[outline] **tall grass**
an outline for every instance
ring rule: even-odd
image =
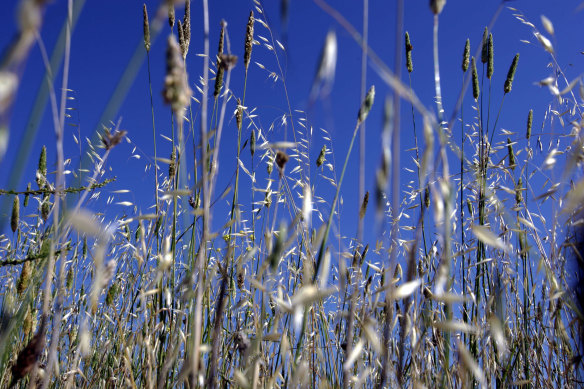
[[[61,148],[67,109],[67,65],[64,70],[60,102],[50,84],[57,147],[43,148],[36,172],[29,172],[38,188],[0,191],[10,198],[10,230],[0,235],[1,318],[0,327],[0,387],[245,387],[574,387],[582,384],[582,312],[570,287],[577,279],[569,264],[570,257],[581,263],[583,199],[582,79],[567,80],[549,37],[554,36],[553,24],[544,17],[542,33],[516,9],[506,9],[534,33],[535,41],[550,57],[554,75],[542,81],[554,100],[551,106],[528,111],[525,128],[514,132],[498,127],[501,112],[512,109],[504,101],[522,67],[520,57],[501,58],[493,52],[498,36],[486,28],[481,42],[472,41],[483,30],[471,31],[463,52],[462,69],[440,69],[439,18],[450,10],[444,1],[430,1],[434,20],[433,57],[435,104],[424,105],[412,88],[416,78],[416,36],[396,27],[396,69],[393,73],[367,44],[367,26],[362,37],[340,13],[322,0],[314,1],[361,45],[364,56],[386,85],[373,86],[356,107],[351,142],[340,167],[335,164],[333,136],[325,129],[313,132],[311,119],[289,95],[284,67],[286,47],[277,39],[260,0],[254,0],[245,31],[231,31],[227,23],[210,25],[207,0],[197,20],[205,26],[202,76],[187,74],[191,27],[190,1],[177,24],[174,3],[163,2],[156,15],[167,15],[171,31],[167,43],[165,80],[151,79],[149,59],[166,55],[153,49],[148,12],[144,5],[144,46],[148,61],[148,85],[155,155],[145,159],[154,182],[154,204],[134,204],[122,199],[127,190],[110,191],[110,201],[133,211],[112,220],[92,202],[112,184],[107,159],[128,139],[119,122],[104,127],[97,141],[89,142],[86,154],[92,165],[89,177],[77,187],[65,179],[64,170],[68,151]],[[385,102],[380,168],[367,169],[350,153],[364,123],[384,90],[391,95]],[[281,118],[264,117],[246,99],[246,90],[264,87],[247,81],[251,72],[265,72],[284,96]],[[375,178],[375,206],[369,206],[369,193],[359,177],[360,204],[349,212],[360,215],[355,229],[341,211],[341,195],[347,190],[346,170],[353,163]],[[443,108],[441,77],[441,72],[462,72],[458,106],[450,113]],[[153,89],[162,84],[169,113],[167,127],[156,126]],[[373,214],[381,229],[372,243],[363,231],[365,216]],[[414,128],[415,149],[401,151],[400,131]],[[238,66],[243,66],[243,93],[230,89]],[[221,141],[227,130],[237,139],[235,151]],[[234,176],[226,189],[217,187],[219,173]],[[281,138],[273,128],[279,125],[292,132],[291,141]],[[401,98],[411,107],[411,117],[400,117]],[[401,82],[402,49],[409,82]],[[47,171],[47,160],[57,160],[57,175]],[[225,154],[236,156],[235,166],[223,163]],[[156,141],[162,137],[172,142],[169,151]],[[210,54],[210,43],[219,41],[217,54]],[[546,135],[552,125],[564,134]],[[217,198],[229,202],[226,210],[216,204]]]

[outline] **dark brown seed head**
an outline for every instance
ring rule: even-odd
[[[367,191],[364,196],[362,204],[360,209],[359,216],[360,219],[363,219],[366,213],[367,208],[369,199],[369,192]]]
[[[174,27],[175,23],[175,18],[176,20],[175,13],[174,2],[173,0],[169,0],[168,3],[168,19],[169,25],[171,29]]]
[[[442,11],[442,10],[446,3],[446,0],[430,0],[430,7],[432,12],[436,15],[440,14]]]
[[[252,10],[250,13],[248,20],[246,31],[245,43],[244,58],[244,62],[246,73],[247,73],[248,68],[251,58],[252,49],[253,43],[254,37],[253,39],[254,33],[254,15]]]
[[[240,132],[242,128],[243,111],[243,108],[241,104],[241,101],[238,97],[237,101],[236,120],[237,127]]]
[[[25,348],[20,351],[16,362],[12,367],[12,386],[19,380],[29,374],[35,366],[40,356],[45,345],[45,337],[46,319],[44,316],[37,332]]]
[[[289,159],[289,157],[284,151],[278,150],[276,154],[276,159],[275,159],[277,166],[280,168],[281,172],[284,168]]]
[[[143,24],[144,42],[146,50],[149,51],[151,46],[150,37],[149,21],[147,9],[146,4],[143,4]]]

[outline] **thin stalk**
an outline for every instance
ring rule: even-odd
[[[364,100],[366,92],[367,66],[368,29],[368,20],[369,0],[363,0],[363,42],[364,48],[362,49],[361,64],[361,82],[360,101]],[[359,156],[359,202],[364,198],[365,190],[365,165],[366,143],[366,125],[364,121],[361,125]],[[357,237],[359,242],[361,242],[363,238],[363,218],[358,217],[358,232]]]

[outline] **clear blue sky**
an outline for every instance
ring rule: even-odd
[[[72,136],[91,137],[99,118],[134,51],[142,42],[142,1],[87,1],[73,34],[69,86],[75,98],[68,106],[76,109],[68,122],[80,127],[67,126],[65,136],[65,157],[72,159],[71,171],[78,165],[80,152]],[[326,13],[309,0],[290,0],[287,53],[277,50],[283,63],[292,109],[307,110],[307,101],[320,51],[327,31],[332,27],[337,31],[339,49],[336,78],[329,102],[318,101],[308,116],[315,130],[312,140],[311,159],[313,164],[323,143],[318,127],[325,127],[333,138],[337,171],[340,172],[360,103],[360,49],[348,34]],[[504,9],[493,28],[495,59],[493,86],[494,107],[498,107],[507,71],[513,57],[518,51],[521,55],[512,93],[507,96],[498,127],[517,132],[516,138],[524,138],[526,116],[530,108],[534,108],[534,135],[538,135],[547,105],[553,103],[548,91],[534,84],[551,74],[546,66],[550,59],[533,37],[532,30],[513,17],[511,11]],[[122,125],[132,142],[115,148],[108,164],[108,177],[117,176],[118,180],[102,193],[101,201],[93,204],[100,210],[111,189],[132,189],[132,193],[117,197],[116,201],[129,201],[139,204],[139,211],[146,212],[153,201],[153,175],[144,168],[153,155],[152,130],[146,61],[143,62],[123,104],[112,120],[122,119]],[[461,85],[461,57],[466,37],[471,39],[471,54],[478,48],[483,31],[499,5],[499,1],[449,0],[440,18],[440,63],[444,104],[447,116],[451,113]],[[14,166],[27,121],[45,69],[37,46],[30,53],[12,115],[9,152],[1,163],[0,186],[6,189],[24,190],[28,181],[33,182],[39,153],[43,144],[47,144],[50,170],[56,158],[54,136],[50,110],[46,109],[32,146],[30,157],[17,159],[26,162],[23,174],[16,187],[7,189],[9,173]],[[559,2],[518,0],[506,3],[520,10],[543,32],[539,15],[544,14],[554,23],[556,35],[552,40],[560,61],[570,81],[584,69],[584,44],[581,39],[583,11],[576,11],[582,1],[570,0]],[[284,140],[284,131],[279,120],[286,108],[282,84],[268,79],[268,73],[253,63],[259,61],[269,70],[277,71],[274,56],[263,47],[255,45],[249,75],[246,106],[255,108],[264,131],[275,121],[274,130],[267,135],[270,141]],[[425,1],[405,1],[404,29],[409,31],[412,40],[414,69],[412,76],[413,88],[425,105],[435,111],[432,52],[432,15]],[[231,89],[240,96],[243,89],[243,46],[247,17],[254,4],[251,0],[214,0],[210,2],[210,53],[215,54],[221,18],[226,20],[233,53],[241,57],[233,73]],[[370,0],[369,46],[392,68],[395,43],[395,2]],[[367,85],[376,85],[377,99],[367,122],[366,189],[373,193],[375,180],[374,171],[379,166],[383,100],[391,92],[370,66],[367,71]],[[169,110],[161,101],[165,62],[164,54],[169,28],[167,23],[153,45],[150,54],[157,131],[168,136],[170,132]],[[203,52],[201,0],[192,0],[192,38],[187,64],[191,86],[198,81],[203,61],[195,54]],[[236,133],[235,121],[229,116],[224,132],[217,191],[221,191],[231,180],[235,165]],[[357,214],[358,145],[356,145],[342,191],[344,203],[341,213],[346,226],[352,226]],[[66,15],[66,0],[56,0],[47,7],[41,34],[50,56]],[[413,142],[409,104],[402,101],[402,163],[413,170]],[[16,0],[6,4],[0,18],[0,49],[4,51],[15,31]],[[362,30],[362,2],[354,0],[330,2],[358,31]],[[269,0],[264,2],[267,18],[277,39],[282,40],[279,1]],[[107,210],[113,218],[131,210],[115,204]],[[168,157],[170,145],[159,136],[158,143],[161,156]],[[146,1],[152,18],[160,1]],[[323,189],[320,193],[329,202],[335,196],[332,190]],[[256,22],[255,35],[268,36],[265,29]],[[415,178],[414,174],[403,172],[402,184]],[[351,237],[355,234],[353,228],[343,227],[343,233]],[[470,113],[471,91],[467,95],[465,110]],[[140,159],[130,157],[135,146]],[[11,207],[3,207],[1,214],[8,215]],[[67,185],[75,185],[72,176],[68,176]],[[225,220],[220,218],[213,227],[218,228]],[[249,179],[242,175],[245,187],[249,187]],[[182,17],[183,11],[177,7],[177,17]],[[560,126],[546,124],[546,130]],[[248,163],[249,157],[246,149],[244,162]],[[317,170],[311,166],[314,181]],[[529,46],[519,40],[535,42]],[[403,65],[404,82],[408,78]],[[403,51],[403,37],[398,38]],[[376,242],[372,236],[366,243]]]

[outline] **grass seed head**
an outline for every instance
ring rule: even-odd
[[[325,161],[326,149],[327,151],[326,145],[323,145],[320,152],[316,162],[317,167],[320,167]]]
[[[488,62],[488,38],[489,34],[487,26],[486,28],[485,26],[482,39],[481,54],[481,61],[483,64]]]
[[[413,46],[411,45],[409,33],[407,31],[405,34],[405,40],[406,60],[406,64],[408,72],[411,73],[413,70],[412,56],[412,52]]]
[[[531,136],[532,125],[533,119],[533,109],[530,109],[529,113],[528,114],[527,122],[526,139],[529,140]]]
[[[254,38],[253,39],[254,33],[254,15],[252,10],[250,13],[246,29],[244,60],[245,70],[247,74],[248,68],[251,58],[253,42]]]
[[[470,40],[467,38],[464,49],[463,54],[462,69],[464,73],[468,70],[470,59]]]
[[[364,196],[362,204],[360,209],[359,216],[360,219],[363,219],[366,213],[367,208],[369,200],[369,192],[367,191]]]
[[[151,45],[150,36],[149,19],[146,4],[143,4],[143,24],[144,42],[145,47],[147,51],[148,52],[149,52]]]
[[[27,186],[26,193],[24,198],[24,202],[23,203],[24,207],[26,207],[28,206],[29,198],[29,193],[31,190],[31,183],[29,182]]]
[[[243,106],[241,105],[241,101],[238,97],[237,101],[236,120],[238,131],[241,131],[242,127],[243,113]]]
[[[254,129],[252,127],[250,137],[250,153],[252,158],[253,158],[255,153],[256,147],[256,137]]]
[[[375,87],[376,86],[372,85],[367,93],[365,99],[362,103],[358,113],[358,122],[361,123],[365,121],[371,109],[374,102],[375,94]]]
[[[176,18],[175,13],[174,2],[173,0],[169,0],[168,3],[168,22],[171,29],[174,27]]]
[[[519,204],[522,202],[523,198],[522,199],[523,182],[522,177],[519,177],[516,187],[516,193],[515,195],[516,203]]]
[[[19,197],[15,195],[13,202],[12,212],[11,219],[11,229],[14,233],[18,228],[20,212],[20,206]]]
[[[20,275],[17,282],[16,287],[17,292],[18,296],[21,296],[27,288],[30,282],[30,280],[32,273],[32,268],[30,260],[23,263],[23,264]]]
[[[176,171],[176,152],[174,147],[173,149],[170,157],[169,172],[168,170],[169,178],[172,180],[174,178]]]
[[[472,74],[473,96],[476,102],[476,100],[478,100],[480,90],[479,89],[479,82],[475,59],[474,56],[471,59]]]
[[[509,159],[509,167],[513,169],[516,167],[516,160],[514,152],[510,138],[507,138],[507,144]]]
[[[494,52],[493,41],[493,37],[492,33],[489,35],[487,48],[488,52],[487,71],[487,78],[490,80],[492,77],[494,70]]]
[[[36,180],[39,189],[43,189],[46,183],[47,169],[47,165],[46,146],[42,146],[41,153],[39,159]]]
[[[517,67],[517,65],[519,57],[519,53],[517,53],[514,58],[508,72],[506,80],[504,86],[504,93],[506,94],[510,92],[511,91],[513,82]]]
[[[190,0],[186,0],[185,3],[185,12],[183,20],[183,29],[187,52],[190,43],[191,37],[191,27],[190,8],[191,2]]]
[[[166,54],[166,76],[164,82],[163,96],[166,103],[171,105],[173,111],[177,117],[182,118],[183,111],[190,101],[192,91],[189,86],[184,64],[184,58],[181,58],[181,50],[173,35],[169,35]]]
[[[440,14],[442,11],[442,10],[446,3],[446,0],[430,0],[430,7],[432,12],[436,15]]]

